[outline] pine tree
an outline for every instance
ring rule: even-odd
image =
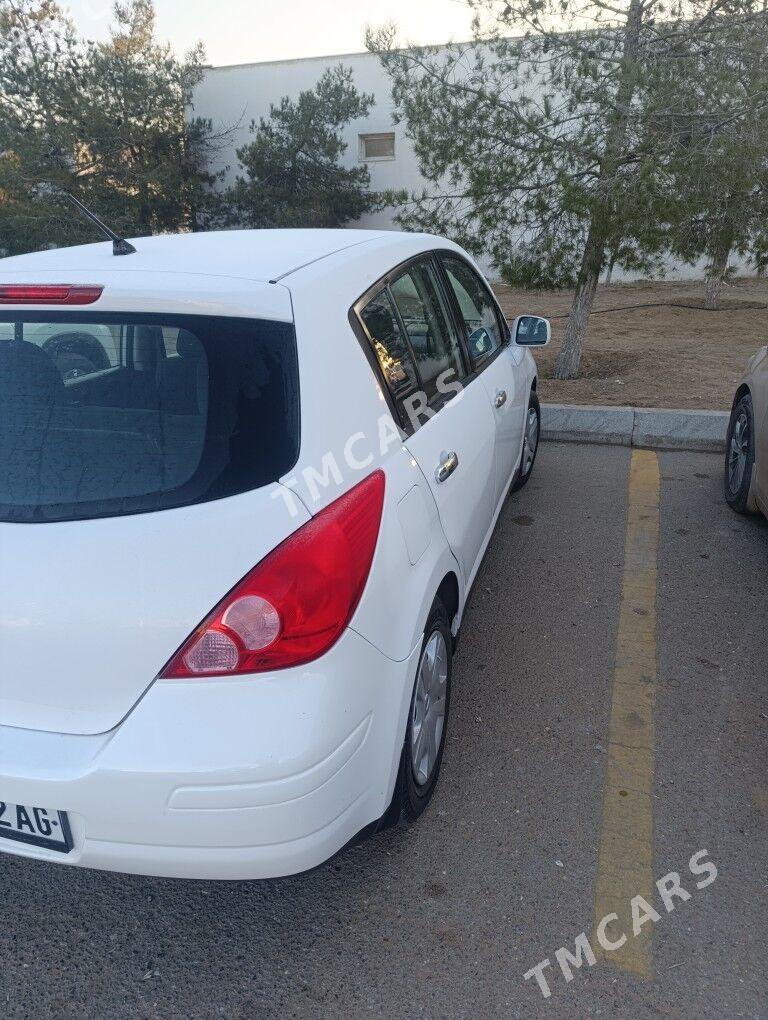
[[[213,138],[208,122],[187,118],[193,90],[203,75],[203,52],[200,46],[181,60],[156,39],[153,0],[130,0],[115,5],[115,24],[109,41],[96,44],[81,39],[60,7],[51,0],[0,0],[0,247],[6,254],[95,239],[94,229],[75,214],[56,189],[69,191],[95,210],[117,230],[127,235],[195,229],[207,206],[214,177],[206,168],[221,139]]]
[[[691,263],[702,257],[707,261],[705,308],[718,308],[722,286],[730,273],[729,260],[735,253],[761,269],[768,255],[768,14],[758,18],[738,16],[720,20],[716,37],[694,42],[680,55],[678,73],[683,74],[689,85],[681,109],[676,151],[669,167],[671,186],[689,212],[671,224],[669,244],[673,252]]]
[[[54,239],[81,240],[89,234],[79,224],[71,230],[63,205],[55,201],[36,206],[31,188],[39,180],[50,180],[69,188],[77,175],[77,157],[80,141],[77,125],[80,115],[81,85],[86,55],[72,25],[57,4],[48,0],[0,0],[0,255],[48,246]]]
[[[219,218],[226,224],[247,227],[337,227],[379,207],[386,198],[370,192],[370,174],[366,166],[344,167],[342,158],[347,147],[341,131],[352,120],[366,116],[375,101],[373,95],[358,92],[354,84],[352,70],[339,65],[325,70],[313,89],[302,91],[295,100],[284,96],[277,105],[271,105],[269,116],[252,123],[253,140],[238,150],[237,155],[242,172],[233,185],[222,194]]]
[[[194,90],[204,75],[204,51],[201,43],[182,59],[176,59],[169,46],[156,41],[154,0],[127,0],[115,4],[115,24],[108,42],[93,47],[87,67],[85,90],[89,100],[87,127],[87,148],[97,174],[94,187],[99,205],[126,232],[141,235],[169,231],[198,229],[208,206],[210,190],[216,179],[207,168],[224,139],[212,136],[210,122],[189,116]]]
[[[675,72],[677,59],[695,42],[717,46],[717,30],[724,20],[737,15],[745,20],[762,18],[762,4],[644,0],[587,0],[575,5],[562,0],[467,0],[475,10],[473,45],[397,50],[392,27],[369,34],[368,42],[389,72],[398,117],[404,121],[430,188],[401,212],[401,223],[447,233],[477,252],[488,251],[503,279],[527,286],[574,286],[574,296],[554,374],[561,379],[576,377],[598,281],[607,260],[628,269],[651,271],[658,266],[673,224],[693,211],[670,190],[670,162],[677,151],[681,109],[687,109],[688,80]]]

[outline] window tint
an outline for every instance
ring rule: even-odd
[[[65,382],[115,367],[120,363],[123,340],[121,325],[73,321],[68,323],[56,322],[28,322],[24,328],[24,340],[42,349],[52,360]],[[0,321],[0,342],[14,339],[15,324],[9,321]]]
[[[389,390],[396,399],[400,399],[417,388],[417,381],[412,359],[387,293],[383,291],[363,309],[361,316]]]
[[[505,340],[493,300],[484,283],[471,267],[461,260],[442,255],[442,261],[467,329],[467,344],[474,364],[478,365],[502,346]]]
[[[391,285],[390,289],[405,326],[416,361],[421,387],[430,403],[442,400],[440,377],[448,373],[444,378],[448,384],[464,375],[459,344],[447,307],[438,285],[435,272],[431,265],[425,262],[414,265]]]
[[[183,506],[240,493],[273,482],[292,467],[298,454],[299,422],[295,344],[292,326],[274,322],[192,316],[104,315],[87,319],[40,313],[11,315],[0,309],[0,519],[8,521],[50,521],[109,516]],[[88,370],[78,371],[83,363],[75,358],[92,363]],[[68,337],[64,346],[50,341]]]

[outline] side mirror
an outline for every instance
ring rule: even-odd
[[[530,315],[523,315],[516,318],[512,327],[512,334],[517,345],[527,347],[548,345],[551,337],[551,326],[549,320],[538,316]]]

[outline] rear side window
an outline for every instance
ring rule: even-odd
[[[463,377],[463,367],[459,342],[447,307],[439,288],[434,271],[430,263],[422,262],[414,265],[391,284],[391,292],[405,327],[414,356],[422,388],[430,403],[440,399],[441,393],[438,387],[438,379],[446,373],[446,380],[455,380]]]
[[[466,326],[467,345],[474,365],[477,366],[497,351],[505,343],[505,338],[493,299],[484,283],[469,265],[463,261],[449,256],[440,257],[458,304],[461,316]]]
[[[189,505],[240,493],[271,483],[290,470],[298,456],[299,434],[298,375],[293,327],[285,323],[218,317],[47,313],[12,314],[0,309],[0,519],[7,521],[57,521],[120,515]]]
[[[387,385],[396,401],[417,389],[416,375],[412,358],[393,308],[392,303],[386,291],[381,291],[362,311],[360,316],[369,336],[372,347]]]

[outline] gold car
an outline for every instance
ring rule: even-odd
[[[746,513],[759,509],[768,517],[768,347],[764,347],[751,358],[734,400],[727,436],[724,485],[725,497],[730,506],[739,513]]]

